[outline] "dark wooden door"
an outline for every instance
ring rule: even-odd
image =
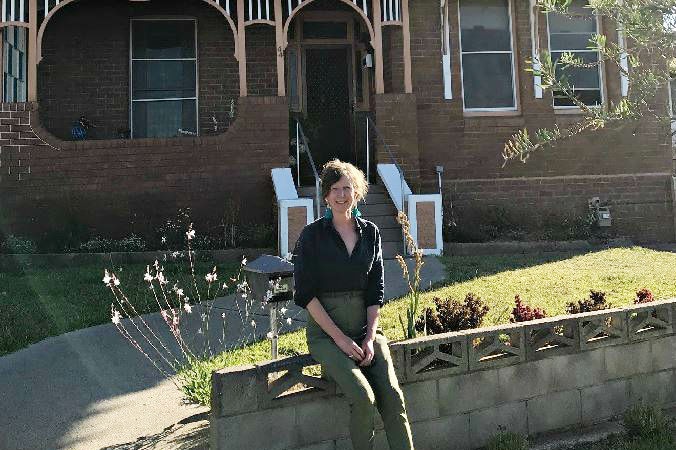
[[[326,161],[335,158],[354,163],[354,155],[352,144],[350,86],[349,48],[306,48],[305,74],[306,82],[307,115],[303,123],[306,134],[310,142],[310,148],[319,170]]]

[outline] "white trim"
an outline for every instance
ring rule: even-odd
[[[381,178],[397,210],[403,211],[402,198],[402,184],[399,172],[394,164],[377,164],[377,173]],[[406,202],[407,198],[413,193],[405,180],[403,181],[404,202]]]
[[[600,107],[606,103],[605,87],[605,80],[602,68],[601,57],[600,52],[588,49],[574,50],[566,50],[560,49],[552,50],[551,43],[551,38],[552,34],[563,34],[567,35],[574,34],[582,34],[587,35],[598,34],[601,27],[599,16],[593,14],[596,28],[591,34],[578,32],[570,33],[551,33],[549,19],[551,13],[547,13],[546,17],[547,21],[547,44],[550,55],[555,52],[558,53],[571,53],[575,54],[580,53],[596,53],[598,64],[597,68],[599,77],[599,88],[575,88],[573,85],[573,91],[594,90],[600,91],[601,103],[598,105],[586,105],[589,107]],[[555,97],[552,100],[553,109],[558,110],[579,110],[578,106],[555,106]]]
[[[530,0],[530,19],[531,35],[532,49],[531,47],[532,55],[532,62],[533,70],[537,71],[541,70],[541,63],[539,57],[539,36],[538,23],[539,25],[538,16],[536,11],[537,5],[537,0]],[[541,100],[543,97],[542,78],[538,75],[533,75],[534,89],[534,97]]]
[[[421,195],[417,194],[408,196],[408,216],[410,223],[410,233],[417,247],[419,245],[418,240],[417,205],[419,203],[433,202],[435,206],[435,238],[436,248],[419,248],[424,255],[440,255],[443,253],[442,218],[442,198],[441,194],[429,194]]]
[[[284,258],[290,252],[290,248],[288,236],[289,231],[288,226],[288,209],[292,207],[305,207],[307,212],[306,217],[306,225],[314,221],[313,202],[312,198],[299,198],[292,200],[283,200],[279,201],[279,225],[278,246],[279,256]]]
[[[470,52],[465,52],[465,54],[508,54],[512,57],[510,58],[511,66],[512,92],[513,107],[487,108],[467,108],[465,104],[464,85],[463,55],[462,44],[462,35],[461,14],[460,9],[462,0],[457,2],[458,6],[458,40],[459,44],[461,84],[463,105],[463,112],[489,112],[493,111],[497,112],[506,111],[518,111],[517,97],[516,92],[517,88],[516,81],[516,75],[514,58],[515,38],[514,33],[513,10],[512,0],[507,0],[507,5],[509,22],[510,44],[510,51],[492,51]]]
[[[299,198],[293,180],[290,168],[272,168],[271,173],[275,194],[277,200],[294,200]]]
[[[444,99],[449,100],[453,99],[452,86],[452,74],[450,40],[450,27],[448,17],[448,0],[441,0],[441,9],[440,13],[442,36],[442,71],[444,87]]]
[[[130,18],[129,29],[129,97],[130,101],[129,106],[129,126],[131,138],[134,138],[134,129],[133,108],[134,102],[150,102],[171,101],[194,100],[196,109],[196,121],[195,125],[196,135],[199,136],[200,132],[199,95],[199,67],[197,37],[198,39],[197,19],[193,17],[178,16],[174,17],[168,16],[149,16],[147,17],[134,17]],[[133,99],[133,63],[136,61],[194,61],[195,65],[195,97],[183,97],[152,99]],[[193,22],[194,34],[194,58],[133,58],[133,21],[143,22],[176,21],[189,21]]]

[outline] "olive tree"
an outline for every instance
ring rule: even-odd
[[[592,61],[572,52],[555,53],[544,51],[528,62],[528,69],[540,82],[541,87],[552,92],[555,98],[566,98],[569,105],[579,108],[582,117],[572,125],[564,128],[556,126],[539,129],[531,134],[525,129],[518,131],[505,145],[503,152],[505,163],[511,160],[525,161],[534,152],[555,146],[559,142],[580,134],[599,130],[646,118],[667,123],[671,121],[671,112],[666,105],[666,94],[672,72],[676,74],[676,0],[591,0],[584,2],[577,0],[537,0],[537,7],[541,12],[559,14],[566,18],[593,20],[599,15],[617,27],[612,37],[599,30],[591,36],[586,48],[598,52],[598,58]],[[610,65],[621,73],[625,83],[622,99],[614,103],[607,102],[602,105],[591,105],[581,97],[581,91],[575,89],[575,69],[585,69],[598,68],[600,64]]]

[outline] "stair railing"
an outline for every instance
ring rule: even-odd
[[[304,150],[309,160],[315,180],[315,196],[316,218],[320,217],[321,208],[320,193],[320,178],[313,158],[311,154],[310,147],[300,122],[298,119],[294,119],[296,123],[296,158],[297,176],[296,180],[298,188],[300,185],[300,157],[301,139],[303,143]]]
[[[367,149],[367,169],[370,159],[370,154],[369,129],[372,128],[376,137],[388,154],[391,162],[394,165],[398,172],[400,179],[401,211],[406,213],[406,201],[404,172],[402,168],[398,163],[389,146],[383,137],[382,134],[371,117],[367,113],[366,118],[366,127]],[[404,254],[408,251],[406,247],[406,239],[402,231],[402,236],[404,247]]]
[[[398,163],[389,146],[384,139],[381,132],[380,132],[373,119],[368,115],[366,117],[366,127],[367,149],[367,168],[370,157],[370,145],[369,140],[370,138],[369,129],[372,128],[376,137],[386,151],[392,163],[399,173],[400,181],[401,208],[404,212],[406,211],[405,204],[405,188],[404,190],[405,183],[404,172],[402,168]]]

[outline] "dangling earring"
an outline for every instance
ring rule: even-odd
[[[331,208],[327,205],[324,213],[324,217],[327,219],[331,219],[333,218],[333,214]]]
[[[353,217],[361,217],[362,215],[362,214],[357,207],[356,205],[352,210],[351,212]]]

